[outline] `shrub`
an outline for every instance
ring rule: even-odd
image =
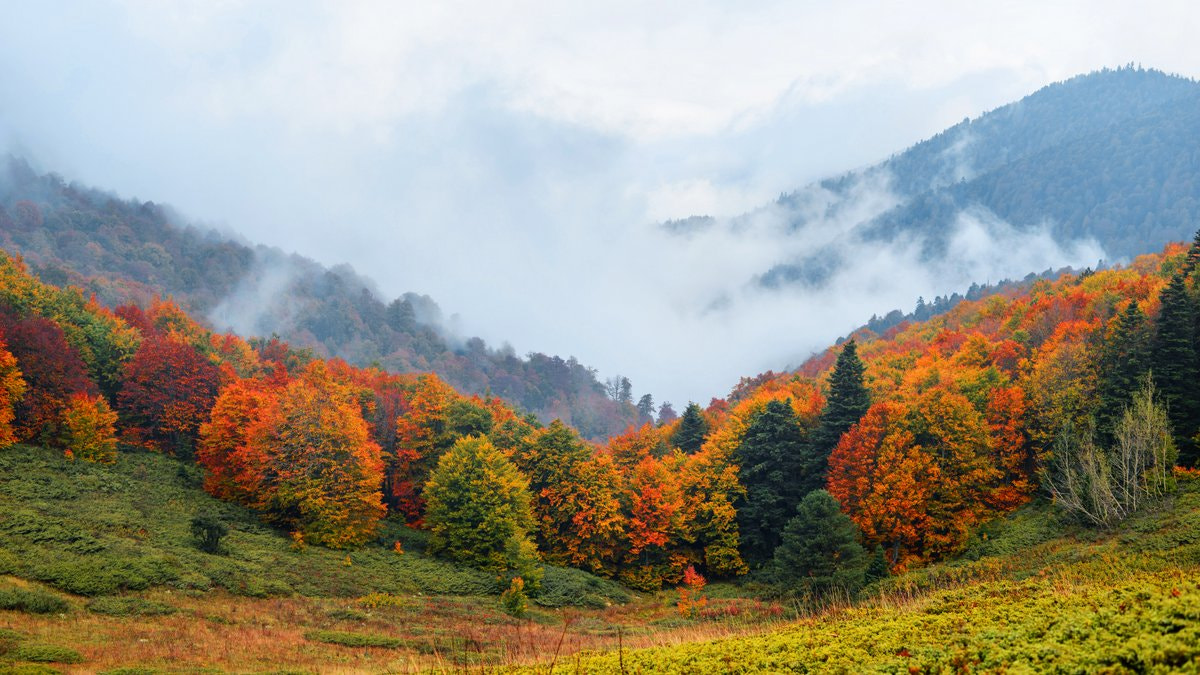
[[[412,603],[406,598],[388,593],[376,592],[358,598],[355,602],[363,607],[372,608],[377,608],[386,606],[403,607]]]
[[[318,630],[305,633],[306,640],[350,647],[365,647],[398,648],[404,645],[404,640],[383,635],[359,633],[340,631]]]
[[[54,645],[29,644],[20,646],[11,654],[17,661],[25,661],[41,663],[66,663],[71,664],[84,662],[83,656],[73,649]]]
[[[14,610],[34,614],[46,614],[63,613],[69,611],[70,607],[69,603],[62,598],[43,591],[16,588],[0,589],[0,609]]]
[[[196,540],[198,548],[203,551],[214,554],[221,552],[221,541],[229,532],[228,526],[213,513],[198,513],[192,520],[190,524],[191,533]]]
[[[90,601],[87,605],[87,609],[94,613],[112,616],[160,616],[174,614],[178,610],[167,604],[135,597],[102,597]]]
[[[522,618],[526,616],[528,612],[528,598],[524,590],[525,586],[523,579],[519,576],[513,578],[509,588],[502,593],[500,597],[500,602],[502,610],[510,616],[517,618]]]

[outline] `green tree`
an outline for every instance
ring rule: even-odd
[[[1176,274],[1160,294],[1160,311],[1158,316],[1150,361],[1151,370],[1162,400],[1166,405],[1183,465],[1190,465],[1196,461],[1196,447],[1191,440],[1197,429],[1197,379],[1200,375],[1195,346],[1194,312],[1187,291],[1184,276]]]
[[[762,564],[769,560],[780,542],[783,529],[805,494],[821,485],[820,464],[807,437],[789,402],[774,400],[753,417],[735,454],[739,469],[739,478],[746,491],[737,506],[739,528],[742,535],[742,550],[744,558],[752,564]]]
[[[1114,428],[1114,443],[1106,449],[1094,443],[1089,429],[1078,434],[1067,424],[1056,441],[1049,465],[1043,475],[1043,482],[1059,507],[1086,524],[1110,528],[1146,504],[1162,497],[1175,488],[1173,469],[1177,456],[1167,412],[1157,400],[1153,381],[1147,376]]]
[[[1111,442],[1113,428],[1148,369],[1149,342],[1147,319],[1137,302],[1133,300],[1119,316],[1102,348],[1099,363],[1098,394],[1100,405],[1097,422],[1102,441]]]
[[[221,541],[229,532],[228,526],[215,514],[208,512],[197,513],[190,523],[191,532],[200,549],[209,553],[219,553],[221,549]]]
[[[829,455],[844,433],[860,420],[870,407],[870,395],[864,384],[864,366],[857,354],[857,343],[852,339],[845,343],[838,357],[830,377],[828,399],[822,412],[820,424],[813,434],[813,445],[821,460],[820,471],[824,473]]]
[[[519,569],[529,556],[528,534],[533,525],[528,484],[513,464],[484,437],[470,436],[458,440],[450,450],[441,457],[426,486],[427,503],[425,521],[431,533],[430,552],[498,573]]]
[[[655,407],[652,395],[648,393],[640,397],[636,406],[639,416],[643,419],[648,419],[652,421],[654,417]]]
[[[837,591],[855,593],[864,583],[870,559],[858,541],[858,528],[850,518],[841,512],[838,502],[826,490],[816,490],[809,493],[800,504],[794,517],[786,524],[781,543],[774,553],[774,571],[781,586],[792,592],[822,596]]]
[[[703,444],[709,430],[709,426],[699,405],[690,401],[679,421],[679,425],[671,438],[671,443],[688,454],[693,454],[699,450]]]

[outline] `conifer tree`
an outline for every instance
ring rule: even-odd
[[[1097,422],[1102,441],[1106,444],[1111,441],[1112,429],[1134,392],[1138,389],[1140,380],[1147,371],[1149,339],[1147,332],[1146,317],[1137,302],[1133,300],[1119,316],[1108,338],[1102,347],[1099,365],[1098,394],[1100,405]]]
[[[1160,294],[1160,307],[1150,359],[1150,365],[1155,383],[1168,410],[1182,464],[1188,466],[1195,462],[1196,456],[1195,444],[1191,440],[1197,429],[1197,379],[1200,374],[1195,346],[1194,312],[1187,292],[1185,278],[1177,273]]]
[[[839,355],[829,381],[829,397],[821,416],[821,422],[813,436],[813,444],[816,452],[821,459],[820,472],[825,472],[827,459],[843,434],[859,421],[870,407],[870,395],[864,384],[864,367],[857,354],[857,343],[852,339],[847,341]]]
[[[1194,271],[1197,264],[1200,263],[1200,230],[1197,230],[1192,243],[1186,255],[1181,272],[1185,278],[1189,276]]]
[[[794,517],[786,524],[781,543],[774,555],[775,574],[781,586],[790,591],[821,596],[838,590],[853,593],[863,585],[870,560],[858,540],[858,528],[850,518],[841,512],[837,501],[826,490],[816,490],[809,493],[800,504]]]
[[[742,535],[742,548],[745,559],[753,564],[761,564],[769,560],[780,543],[782,531],[805,494],[821,485],[820,459],[816,456],[789,402],[773,400],[753,418],[735,454],[739,469],[739,477],[747,492],[737,506],[739,528]]]
[[[703,415],[703,411],[697,403],[690,402],[686,408],[680,420],[679,426],[671,438],[671,443],[688,454],[693,454],[701,448],[708,433],[708,424]]]

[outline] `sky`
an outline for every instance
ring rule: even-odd
[[[735,228],[686,237],[667,234],[657,223],[693,215],[732,216],[757,209],[813,180],[877,162],[940,130],[1076,74],[1133,62],[1193,77],[1200,76],[1200,50],[1193,49],[1200,11],[1192,2],[624,2],[334,2],[213,0],[5,3],[0,30],[0,147],[29,156],[39,168],[125,196],[170,204],[189,219],[331,264],[350,263],[390,298],[409,291],[432,295],[460,332],[525,351],[575,356],[604,376],[626,375],[640,393],[679,404],[725,395],[741,376],[793,366],[872,316],[980,281],[1098,260],[1104,253],[1091,242],[1055,242],[979,214],[963,213],[953,241],[954,264],[924,270],[909,249],[857,251],[861,266],[839,272],[835,291],[758,291],[751,280],[785,255],[818,247],[847,225],[832,221],[788,237],[768,209]],[[869,216],[895,201],[885,179],[848,198],[838,212]],[[995,256],[996,245],[1027,247],[1029,259]]]

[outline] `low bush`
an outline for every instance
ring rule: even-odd
[[[177,609],[167,604],[136,597],[130,597],[110,596],[97,598],[89,602],[86,606],[89,612],[112,616],[161,616],[177,613]]]
[[[0,609],[7,610],[12,610],[35,614],[49,614],[64,613],[70,610],[70,604],[62,598],[44,591],[19,588],[0,589]]]
[[[54,645],[36,644],[24,644],[19,646],[12,652],[11,656],[18,661],[24,661],[40,663],[64,663],[71,664],[82,663],[84,660],[81,654],[73,649]]]
[[[403,639],[374,634],[369,634],[340,631],[318,630],[305,633],[306,640],[350,647],[363,647],[398,648],[406,644]]]

